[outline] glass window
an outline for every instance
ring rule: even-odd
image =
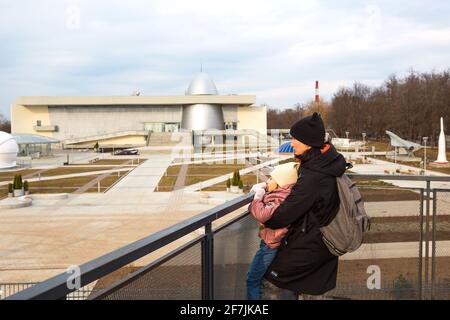
[[[157,132],[163,132],[164,130],[164,123],[158,122],[154,122],[150,123],[145,123],[144,126],[144,130],[148,131]]]
[[[180,127],[180,123],[165,123],[165,128],[164,132],[179,132]]]

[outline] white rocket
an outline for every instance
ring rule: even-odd
[[[444,131],[443,124],[443,119],[441,116],[440,121],[440,129],[441,127],[439,139],[438,158],[434,163],[439,164],[448,164],[449,162],[447,161],[446,154],[446,144]]]

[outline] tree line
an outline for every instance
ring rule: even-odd
[[[373,87],[357,82],[350,88],[346,87],[340,88],[333,96],[330,103],[322,102],[319,105],[313,102],[302,105],[298,104],[292,108],[282,110],[270,109],[268,113],[268,128],[288,128],[298,119],[318,110],[322,115],[328,128],[333,129],[340,137],[344,137],[347,130],[350,137],[360,139],[364,131],[370,139],[387,139],[386,130],[393,132],[405,139],[420,142],[423,136],[428,136],[431,143],[435,145],[440,131],[440,117],[444,117],[444,127],[446,134],[450,136],[450,70],[439,72],[419,73],[412,70],[402,79],[392,74],[381,86]]]
[[[0,115],[0,131],[7,132],[7,133],[11,133],[11,122],[7,119],[1,114]]]

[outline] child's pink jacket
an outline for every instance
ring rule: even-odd
[[[256,220],[263,224],[271,218],[274,212],[278,207],[286,198],[290,194],[292,187],[296,184],[291,184],[283,187],[280,187],[269,193],[265,194],[262,200],[253,200],[249,206],[249,210],[252,215],[256,218]],[[267,228],[263,228],[259,234],[259,235],[267,245],[271,248],[278,248],[280,244],[283,237],[284,237],[288,230],[287,228],[282,228],[274,230]]]

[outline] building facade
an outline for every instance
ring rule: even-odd
[[[200,73],[192,81],[184,95],[176,96],[120,96],[98,97],[18,97],[11,107],[11,119],[12,133],[19,134],[31,134],[40,135],[60,140],[66,146],[89,146],[96,143],[113,146],[129,145],[138,146],[144,145],[148,142],[149,134],[158,134],[198,130],[216,129],[255,130],[265,135],[267,128],[266,107],[255,106],[256,97],[252,95],[220,95],[217,90],[213,81],[204,73]]]

